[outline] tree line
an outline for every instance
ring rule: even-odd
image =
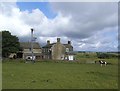
[[[97,52],[97,57],[103,59],[116,58],[120,57],[119,56],[118,53],[101,53]]]

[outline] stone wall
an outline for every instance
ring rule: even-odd
[[[33,49],[34,56],[36,56],[38,58],[43,58],[41,57],[42,55],[42,50],[40,49]],[[30,49],[24,49],[23,52],[23,59],[27,58],[25,57],[27,56],[31,56],[31,52]]]
[[[63,60],[65,55],[65,46],[59,42],[58,42],[52,46],[52,59],[55,60]]]

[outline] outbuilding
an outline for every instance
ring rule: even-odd
[[[21,50],[17,53],[17,57],[20,58],[26,59],[26,57],[31,56],[32,56],[31,47],[31,43],[29,42],[20,42],[20,44]],[[33,45],[33,53],[36,59],[42,59],[42,49],[39,44],[40,43],[34,42]]]

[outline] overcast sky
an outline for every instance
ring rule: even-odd
[[[10,31],[13,35],[15,35],[19,37],[20,41],[26,41],[26,42],[30,41],[30,28],[34,28],[34,36],[38,38],[37,39],[36,41],[40,43],[41,46],[45,45],[45,44],[48,39],[52,42],[56,42],[56,38],[59,37],[61,38],[61,42],[66,44],[69,39],[71,41],[75,51],[117,51],[118,45],[118,3],[108,2],[107,3],[103,2],[83,2],[75,2],[77,3],[69,2],[36,2],[38,3],[32,2],[20,2],[14,3],[16,2],[6,3],[0,2],[0,31],[2,30],[6,30]]]

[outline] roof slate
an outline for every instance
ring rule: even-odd
[[[48,46],[48,44],[42,47],[45,48],[50,48],[55,44],[57,43],[52,43],[50,44]]]
[[[57,43],[50,43],[52,44],[48,44],[42,47],[43,48],[50,48],[55,44]],[[63,44],[64,46],[68,48],[73,46],[68,44]]]
[[[66,48],[73,47],[72,45],[68,44],[63,44]]]
[[[29,42],[20,42],[20,47],[25,48],[23,49],[27,49],[31,48],[31,43]],[[40,45],[38,44],[40,43],[34,42],[33,44],[33,48],[36,49],[41,49]]]

